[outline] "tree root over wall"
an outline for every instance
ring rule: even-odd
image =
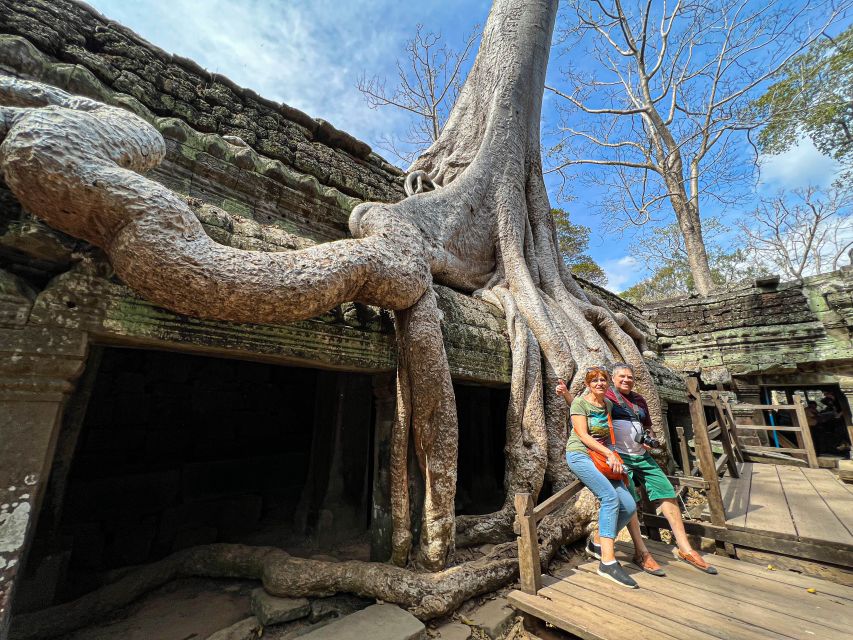
[[[165,143],[154,127],[126,110],[75,96],[43,84],[0,75],[0,167],[7,185],[26,209],[54,227],[103,249],[121,280],[151,302],[186,315],[237,322],[285,323],[311,318],[349,300],[393,310],[397,340],[397,412],[391,439],[392,562],[397,566],[348,563],[326,564],[290,558],[279,551],[217,546],[178,554],[102,591],[55,610],[82,618],[84,610],[117,606],[170,576],[203,574],[261,577],[270,592],[290,595],[325,594],[345,590],[399,603],[426,619],[451,610],[459,602],[507,582],[517,571],[511,549],[503,546],[487,559],[449,569],[455,546],[512,539],[513,496],[522,491],[537,497],[546,481],[559,490],[572,479],[565,459],[566,407],[552,392],[559,377],[578,393],[587,367],[621,360],[632,365],[655,424],[662,425],[660,403],[643,356],[646,340],[629,319],[578,285],[560,257],[542,170],[539,134],[543,88],[558,0],[494,0],[475,62],[440,137],[410,168],[409,197],[397,203],[363,203],[354,208],[349,221],[352,238],[271,254],[226,247],[209,238],[185,201],[162,185],[144,177],[165,155]],[[506,428],[505,502],[501,510],[488,515],[454,517],[458,440],[456,406],[433,283],[474,295],[502,310],[506,317],[513,364]],[[581,503],[557,520],[542,523],[543,552],[549,559],[560,543],[576,538],[593,516],[593,507]],[[412,448],[425,481],[418,547],[412,534],[407,457]],[[413,194],[412,184],[433,189]],[[39,626],[41,615],[27,621]],[[406,571],[410,565],[428,572]]]
[[[518,574],[517,544],[508,542],[496,546],[483,558],[433,573],[422,573],[388,564],[345,561],[337,563],[292,557],[276,547],[257,547],[233,544],[213,544],[183,550],[137,570],[75,601],[13,618],[10,640],[37,640],[56,637],[73,631],[93,622],[173,580],[189,577],[260,579],[266,591],[280,597],[323,597],[345,592],[398,604],[423,621],[448,614],[470,598],[493,591],[511,582]],[[575,541],[584,536],[597,512],[596,501],[588,491],[583,491],[572,501],[540,522],[540,560],[544,571],[561,545]]]

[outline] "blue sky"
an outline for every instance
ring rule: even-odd
[[[395,61],[420,22],[427,30],[440,31],[449,44],[459,46],[474,25],[484,23],[491,4],[490,0],[422,1],[416,4],[387,0],[93,0],[87,2],[109,18],[126,25],[160,48],[192,59],[212,72],[220,73],[270,99],[290,104],[314,117],[325,119],[377,148],[381,136],[405,131],[408,116],[390,109],[371,110],[355,87],[359,74],[393,77]],[[608,272],[608,288],[619,292],[647,275],[645,267],[633,260],[629,252],[636,230],[617,236],[600,232],[601,218],[593,206],[600,196],[594,188],[576,191],[574,202],[562,203],[557,198],[557,180],[549,180],[552,204],[569,209],[573,221],[593,228],[589,253]],[[808,142],[783,155],[765,161],[759,190],[829,183],[836,165],[822,155]],[[546,94],[544,108],[545,130],[554,113],[554,94]],[[561,62],[554,51],[549,69],[549,82],[556,82]],[[743,206],[749,206],[750,196],[745,197]]]

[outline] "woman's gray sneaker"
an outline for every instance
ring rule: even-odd
[[[618,562],[608,565],[601,562],[600,563],[597,571],[598,575],[605,577],[625,587],[634,589],[639,587],[635,580],[628,575]]]
[[[601,549],[600,545],[595,544],[592,536],[589,536],[586,541],[585,552],[590,556],[596,559],[601,559]]]

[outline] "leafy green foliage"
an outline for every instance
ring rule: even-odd
[[[695,288],[687,257],[687,253],[677,222],[655,229],[639,241],[634,250],[634,257],[653,267],[651,276],[620,293],[621,297],[635,304],[695,293]],[[739,238],[727,238],[728,229],[718,218],[709,218],[703,222],[712,281],[715,286],[727,286],[746,278],[755,277],[763,273],[763,269],[748,262],[746,250]]]
[[[568,212],[562,209],[551,208],[551,213],[555,223],[559,249],[564,262],[570,269],[573,274],[593,283],[602,286],[607,285],[607,276],[603,270],[587,253],[591,229],[586,226],[572,223]]]
[[[853,165],[853,27],[849,27],[835,38],[823,37],[804,53],[792,59],[781,71],[776,81],[752,106],[767,119],[767,124],[759,134],[758,143],[763,152],[776,155],[789,149],[804,135],[808,136],[821,152],[847,165]]]

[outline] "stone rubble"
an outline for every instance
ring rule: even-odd
[[[311,611],[311,604],[306,598],[285,598],[273,596],[267,593],[262,586],[253,590],[251,594],[251,609],[259,621],[265,626],[279,624],[308,616]]]

